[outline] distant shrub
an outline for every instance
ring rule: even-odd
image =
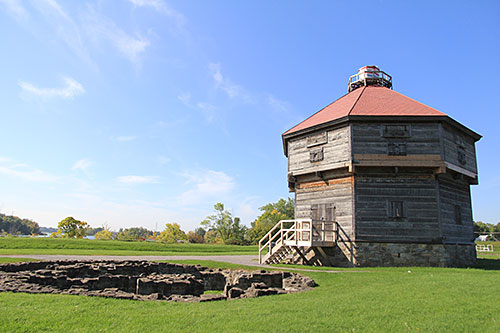
[[[204,243],[205,241],[204,237],[202,235],[198,234],[197,233],[193,231],[189,231],[187,234],[187,239],[189,243]]]

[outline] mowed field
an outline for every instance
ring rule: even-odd
[[[301,272],[315,280],[319,284],[314,290],[302,293],[237,300],[202,303],[170,303],[158,301],[145,302],[80,296],[9,293],[0,293],[0,331],[66,331],[99,332],[179,331],[202,332],[211,331],[234,332],[262,331],[323,332],[398,332],[407,331],[424,332],[428,331],[441,332],[500,332],[500,259],[479,259],[477,267],[464,269],[444,268],[370,268],[342,269],[340,273],[323,272],[327,268],[318,268],[311,272]],[[189,264],[198,263],[211,267],[253,269],[255,268],[206,261],[182,261]],[[17,260],[8,258],[1,261]],[[275,267],[282,270],[287,267]]]
[[[187,243],[171,244],[156,242],[147,242],[108,240],[68,239],[42,238],[6,237],[0,237],[0,255],[5,254],[14,254],[18,255],[31,254],[55,254],[78,255],[121,255],[125,256],[146,255],[229,255],[257,254],[258,250],[256,245],[252,246],[223,245],[219,244],[191,244]]]

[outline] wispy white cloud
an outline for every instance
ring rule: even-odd
[[[221,65],[218,63],[209,63],[209,70],[210,70],[215,84],[215,88],[223,91],[229,98],[234,99],[238,99],[244,102],[251,102],[252,98],[251,94],[247,92],[245,88],[240,85],[233,82],[228,78],[223,75],[221,71]]]
[[[182,93],[182,94],[177,96],[178,99],[185,105],[189,107],[191,107],[192,106],[191,101],[191,94],[189,93]]]
[[[270,94],[268,95],[267,96],[267,102],[271,107],[271,108],[275,110],[275,111],[284,112],[288,111],[290,108],[290,103],[286,101],[282,100],[279,99]]]
[[[159,183],[158,177],[154,176],[145,176],[130,175],[126,176],[123,176],[117,177],[118,182],[125,184],[152,184]]]
[[[122,142],[126,142],[133,141],[137,139],[137,136],[119,136],[114,139],[117,141]]]
[[[136,7],[148,7],[152,8],[161,13],[166,15],[168,17],[174,22],[178,29],[180,29],[184,27],[186,23],[186,19],[184,15],[176,10],[168,6],[164,1],[160,0],[128,0]]]
[[[22,163],[17,163],[7,158],[2,158],[0,161],[0,173],[9,176],[19,178],[26,181],[33,182],[53,182],[58,180],[59,178],[53,175],[51,175],[39,169],[31,167],[32,166]]]
[[[221,200],[221,196],[228,194],[235,186],[235,182],[233,178],[222,171],[206,170],[207,171],[191,172],[187,172],[182,174],[186,179],[186,185],[191,185],[191,188],[180,195],[179,200],[181,205],[190,205],[197,204],[205,200],[217,198],[217,200]]]
[[[82,16],[83,28],[95,43],[99,43],[104,40],[110,42],[125,58],[139,66],[140,55],[145,52],[146,48],[150,45],[150,41],[139,34],[132,35],[127,33],[118,27],[113,21],[102,15],[89,5],[88,10],[85,15]]]
[[[215,111],[216,107],[210,103],[204,102],[198,102],[196,105],[198,109],[200,109],[204,116],[206,120],[210,123],[214,121],[216,115]]]
[[[71,78],[67,77],[63,77],[64,86],[60,88],[40,88],[31,83],[23,81],[19,81],[19,85],[23,91],[29,94],[44,98],[49,98],[58,97],[67,99],[85,93],[85,90],[81,84],[75,80]]]
[[[87,177],[90,177],[91,175],[89,171],[89,170],[94,164],[95,163],[91,160],[86,158],[83,158],[74,163],[74,164],[71,169],[74,170],[79,170],[83,172]]]
[[[216,114],[215,109],[216,111],[216,107],[211,103],[207,102],[194,102],[193,103],[192,98],[190,93],[184,93],[176,97],[185,105],[185,106],[190,108],[200,110],[203,115],[207,121],[208,123],[212,122],[215,118]]]
[[[25,20],[29,18],[29,15],[25,8],[20,0],[0,0],[0,3],[11,16],[18,20]]]
[[[254,196],[249,196],[240,201],[239,205],[237,205],[234,212],[235,216],[240,217],[242,222],[247,224],[252,223],[256,216],[261,215],[258,209],[257,200],[261,198]]]
[[[81,34],[81,29],[78,23],[62,8],[56,0],[39,0],[30,2],[35,9],[39,12],[44,19],[47,25],[51,27],[53,32],[53,35],[58,37],[71,51],[84,61],[93,66],[89,53]]]

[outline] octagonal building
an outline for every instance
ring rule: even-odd
[[[474,242],[470,185],[478,184],[475,144],[482,136],[443,113],[392,90],[392,78],[374,66],[365,66],[349,79],[348,93],[292,128],[282,135],[285,155],[288,159],[288,176],[289,190],[295,193],[295,219],[308,218],[312,221],[334,221],[338,227],[335,244],[298,249],[299,261],[342,266],[467,266],[475,264],[476,256]]]

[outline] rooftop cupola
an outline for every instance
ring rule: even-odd
[[[377,66],[373,65],[371,66],[364,66],[359,69],[357,74],[353,75],[349,78],[348,87],[348,91],[350,92],[360,87],[365,86],[380,86],[392,89],[392,77],[386,73],[381,71]]]

